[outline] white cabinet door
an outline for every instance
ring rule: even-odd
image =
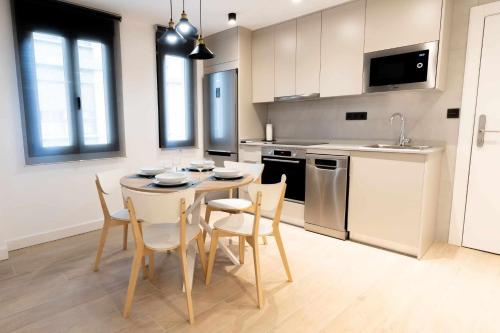
[[[365,13],[365,0],[359,0],[341,6],[332,8],[322,12],[321,53],[320,97],[328,97],[361,94],[362,90],[363,66],[363,56]]]
[[[366,17],[366,32],[365,52],[369,52],[416,44],[426,42],[439,40],[441,23],[442,0],[367,0]]]
[[[207,47],[215,54],[215,58],[204,60],[204,66],[205,68],[225,63],[237,61],[238,59],[238,29],[236,26],[235,28],[229,29],[207,37],[206,36],[205,40]]]
[[[485,130],[500,130],[500,79],[500,45],[497,40],[500,33],[500,14],[486,17],[485,23],[476,110],[474,141],[472,149],[463,238],[463,246],[500,254],[500,202],[499,198],[500,180],[500,175],[498,171],[500,166],[500,134],[492,132],[484,134],[484,143],[481,147],[477,147],[479,118],[483,114],[486,120]]]
[[[296,61],[296,94],[301,95],[306,94],[319,93],[320,56],[321,34],[321,13],[320,12],[305,16],[297,19],[297,38]]]
[[[244,145],[240,145],[239,156],[239,160],[240,162],[253,163],[261,163],[261,149],[263,149],[259,146]]]
[[[297,20],[292,20],[276,25],[275,28],[275,97],[290,96],[296,94],[295,83],[296,75],[296,62]]]
[[[350,178],[348,216],[348,228],[352,239],[414,255],[418,255],[419,240],[421,225],[422,199],[425,165],[425,157],[413,154],[360,153],[356,156],[351,156],[350,167]]]
[[[252,32],[252,99],[253,103],[274,102],[274,75],[275,70],[274,37],[274,26],[262,29]]]

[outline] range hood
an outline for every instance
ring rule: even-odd
[[[309,100],[316,99],[320,97],[320,93],[312,93],[310,94],[305,94],[297,95],[285,96],[275,97],[274,100],[276,102],[291,102],[296,101]]]

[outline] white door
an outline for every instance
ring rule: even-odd
[[[500,31],[500,15],[494,15],[486,18],[484,31],[478,91],[476,104],[475,127],[471,157],[463,240],[463,246],[500,254],[500,45],[499,41]],[[484,144],[481,145],[480,123],[484,123],[485,118]]]

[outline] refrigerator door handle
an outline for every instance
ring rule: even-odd
[[[217,156],[230,156],[235,153],[233,153],[229,151],[223,151],[211,150],[207,150],[208,155]]]

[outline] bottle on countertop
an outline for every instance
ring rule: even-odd
[[[266,124],[266,133],[265,140],[268,141],[273,141],[273,125],[271,124]]]

